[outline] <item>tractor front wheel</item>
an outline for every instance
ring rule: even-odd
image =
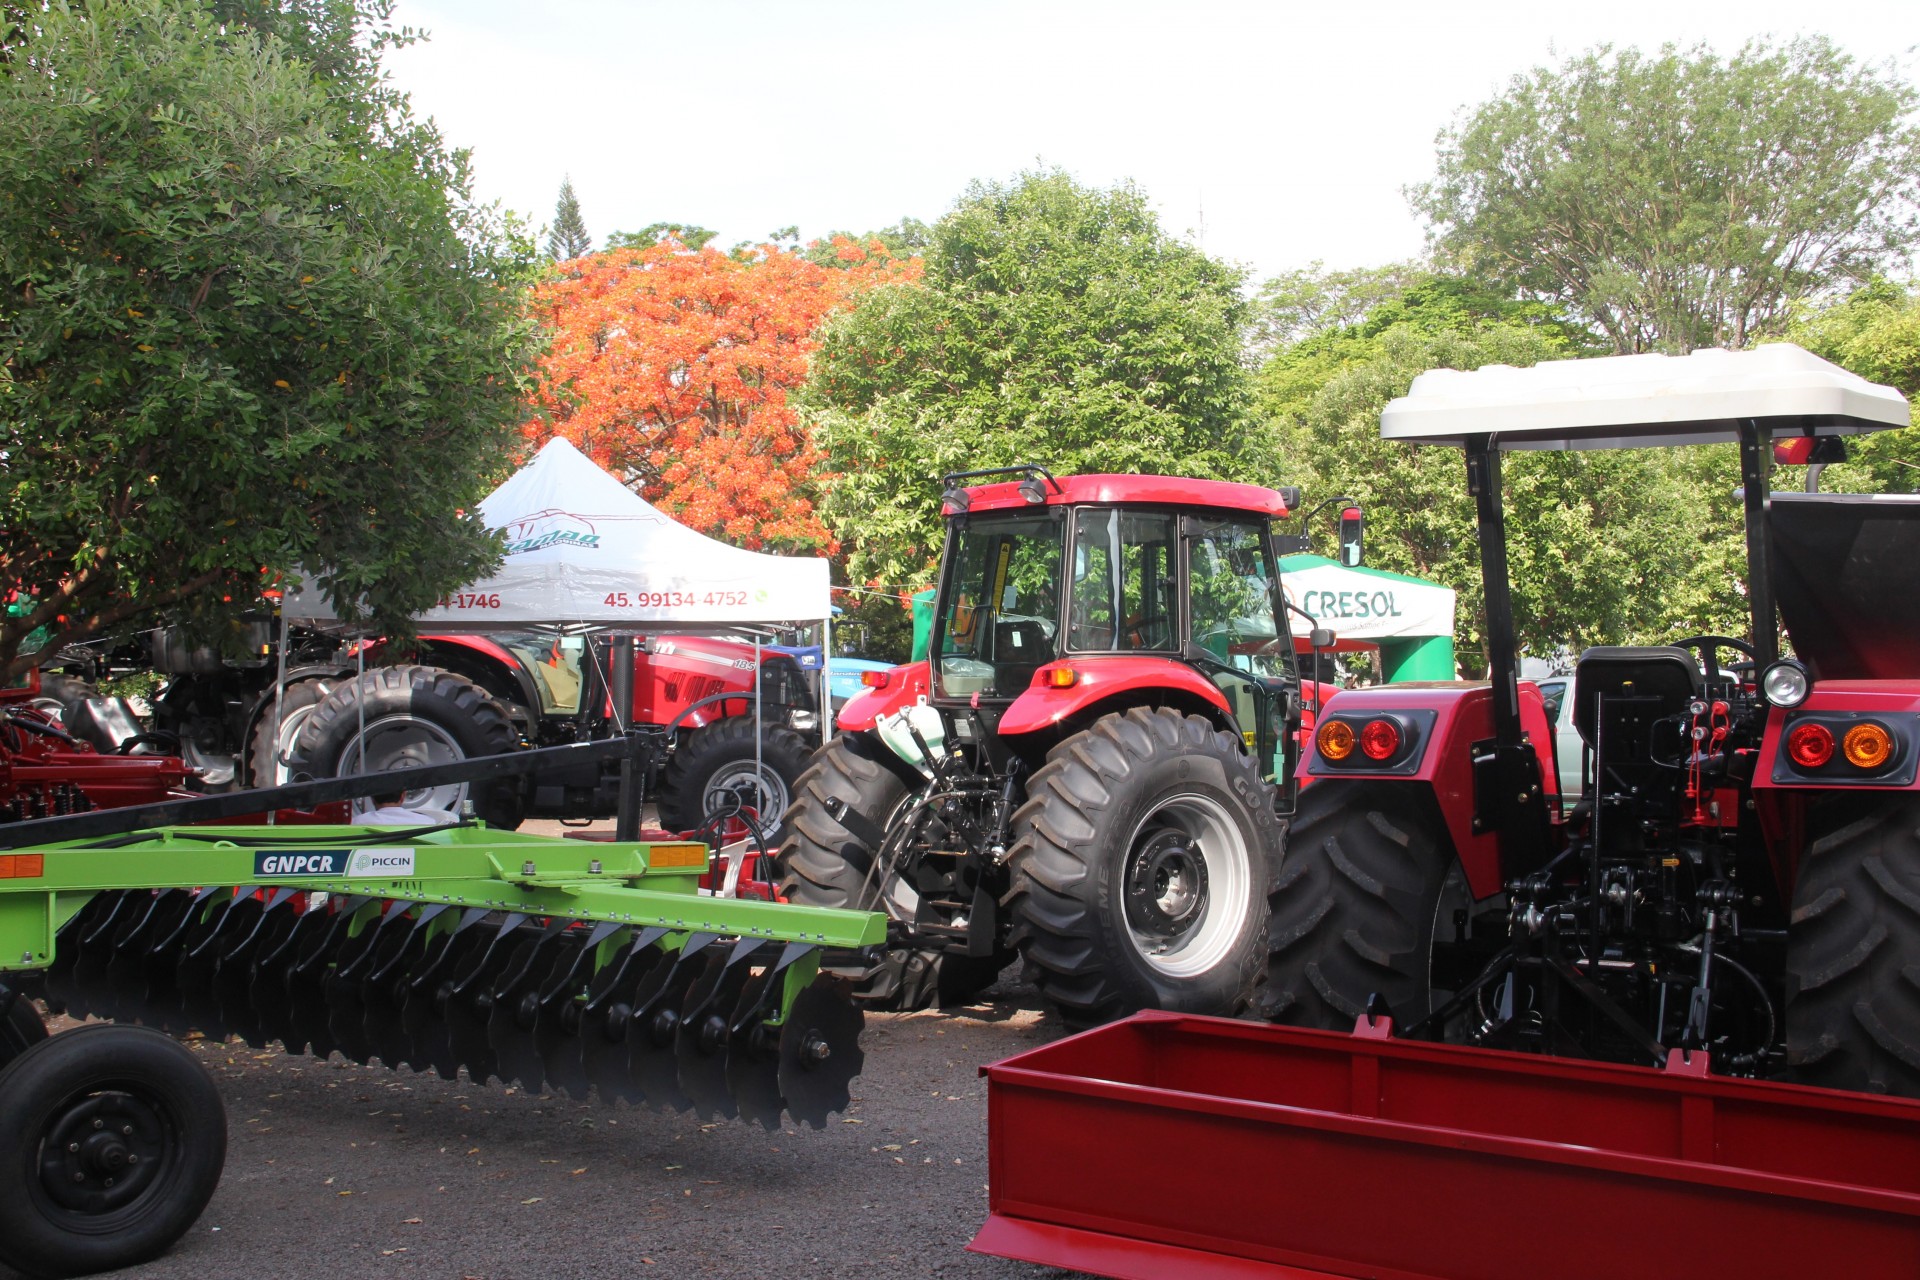
[[[1439,819],[1429,799],[1411,785],[1321,779],[1304,788],[1289,829],[1286,857],[1270,898],[1268,990],[1264,1012],[1274,1021],[1326,1029],[1350,1029],[1375,993],[1383,997],[1396,1021],[1405,1024],[1427,1015],[1436,1005],[1435,952],[1452,937],[1452,903],[1465,904],[1464,883],[1450,849],[1437,835]]]
[[[1832,1088],[1920,1097],[1920,989],[1913,980],[1920,971],[1920,802],[1902,797],[1852,809],[1849,821],[1834,824],[1810,841],[1793,894],[1785,984],[1785,1017],[1788,1060],[1800,1082]]]
[[[97,1022],[36,1042],[0,1071],[0,1261],[34,1276],[73,1276],[126,1267],[157,1257],[184,1233],[204,1210],[220,1178],[226,1147],[225,1113],[212,1081],[190,1051],[157,1030]]]
[[[1223,1015],[1239,1014],[1252,1001],[1266,963],[1266,893],[1281,845],[1271,794],[1237,741],[1202,718],[1167,709],[1136,709],[1109,715],[1055,747],[1028,783],[1028,799],[1015,816],[1009,895],[1013,939],[1036,985],[1073,1026],[1092,1025],[1145,1008]]]
[[[753,717],[732,716],[692,731],[676,745],[661,776],[658,806],[660,823],[671,831],[689,831],[701,826],[709,814],[736,806],[755,812],[760,835],[770,846],[776,842],[781,818],[808,763],[810,747],[799,732],[769,723],[760,737],[757,763]]]

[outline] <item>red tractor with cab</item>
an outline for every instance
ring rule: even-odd
[[[1485,579],[1488,682],[1339,691],[1320,716],[1272,905],[1268,1014],[1279,1022],[1346,1030],[1363,1014],[1389,1013],[1396,1035],[1649,1064],[1705,1053],[1716,1073],[1920,1096],[1920,495],[1818,493],[1819,467],[1844,458],[1846,436],[1908,425],[1906,400],[1786,343],[1746,351],[1632,356],[1424,374],[1382,416],[1385,438],[1463,448]],[[1590,647],[1572,675],[1573,718],[1583,744],[1582,794],[1560,795],[1553,733],[1535,684],[1518,680],[1502,501],[1501,459],[1508,450],[1641,447],[1736,442],[1747,533],[1749,636],[1689,635],[1663,645]],[[1805,492],[1768,492],[1772,462],[1810,465]],[[1776,607],[1792,652],[1782,657]]]
[[[1302,710],[1299,666],[1276,571],[1277,545],[1295,551],[1298,537],[1276,540],[1272,524],[1298,506],[1298,493],[1235,483],[1135,475],[1054,476],[1037,466],[948,475],[942,502],[948,525],[928,660],[864,676],[868,688],[841,709],[837,732],[799,781],[779,854],[781,893],[794,902],[884,910],[892,920],[887,961],[862,987],[869,1003],[897,1008],[965,1000],[990,983],[1017,952],[1044,994],[1074,1023],[1094,1023],[1148,1006],[1230,1014],[1248,1007],[1266,970],[1266,896],[1279,867],[1282,817],[1291,809]],[[1341,520],[1349,562],[1357,563],[1361,533],[1357,508]]]

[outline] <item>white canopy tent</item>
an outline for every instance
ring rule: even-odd
[[[422,630],[470,631],[551,628],[660,632],[762,629],[774,624],[827,621],[831,610],[829,568],[826,558],[769,555],[733,547],[680,525],[635,494],[565,440],[557,438],[544,445],[534,459],[480,503],[479,512],[488,526],[507,534],[506,558],[498,573],[453,592],[437,606],[416,616]],[[326,626],[339,620],[311,577],[283,601],[283,616],[292,623]]]

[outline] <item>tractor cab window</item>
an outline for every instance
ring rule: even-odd
[[[1177,649],[1177,595],[1174,562],[1175,516],[1165,513],[1132,513],[1116,509],[1086,508],[1076,512],[1068,646],[1077,651],[1168,651]]]
[[[1058,655],[1056,640],[1059,612],[1063,522],[1049,515],[1014,517],[986,517],[968,521],[954,541],[941,609],[937,647],[938,692],[944,696],[1014,697],[1029,687],[1035,670]]]
[[[499,638],[501,643],[516,656],[532,678],[539,696],[543,713],[551,715],[571,715],[579,712],[583,687],[583,660],[586,644],[585,637],[573,636],[558,637],[533,633],[510,633]]]
[[[1275,582],[1260,524],[1220,521],[1204,523],[1198,536],[1190,540],[1190,641],[1223,664],[1262,679],[1283,679],[1292,675],[1293,649],[1276,624]]]

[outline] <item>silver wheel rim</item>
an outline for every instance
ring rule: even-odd
[[[350,739],[340,757],[341,774],[361,774],[460,762],[467,758],[463,750],[443,727],[431,721],[403,714],[380,717],[370,721]],[[408,807],[431,807],[457,813],[469,790],[466,783],[407,790],[403,803]],[[372,809],[370,801],[356,802],[356,813]]]
[[[300,731],[315,710],[315,704],[309,704],[286,713],[280,722],[276,737],[273,761],[273,785],[283,785],[293,781],[289,764],[293,745]]]
[[[777,827],[791,800],[784,778],[763,759],[758,771],[751,760],[723,766],[709,779],[702,793],[701,813],[710,815],[737,798],[743,806],[759,814],[752,824],[765,842]],[[747,819],[735,819],[746,826]]]
[[[1184,794],[1163,799],[1137,824],[1127,844],[1119,884],[1128,938],[1138,955],[1154,970],[1168,978],[1191,979],[1211,971],[1232,953],[1251,901],[1253,879],[1249,844],[1223,804],[1201,794]]]

